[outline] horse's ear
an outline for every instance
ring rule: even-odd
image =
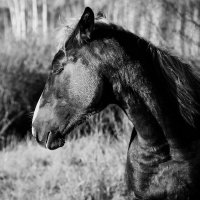
[[[81,43],[88,41],[91,37],[91,34],[94,28],[94,14],[91,8],[87,7],[86,7],[84,12],[78,24],[79,32],[77,36],[78,41]]]

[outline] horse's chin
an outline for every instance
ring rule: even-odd
[[[63,132],[63,134],[62,134],[58,131],[50,131],[47,136],[45,147],[50,150],[54,150],[63,146],[64,146],[65,142],[65,136],[69,135],[72,131],[73,130],[79,125],[82,124],[83,120],[79,120],[73,123],[69,123],[68,125]]]
[[[64,146],[65,142],[65,138],[59,134],[57,133],[49,132],[47,137],[46,144],[46,148],[50,150],[54,150],[60,147]]]

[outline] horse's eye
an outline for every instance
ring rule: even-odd
[[[53,68],[52,73],[54,74],[58,74],[65,69],[64,68],[63,66],[59,64],[55,64],[54,66],[53,64]]]

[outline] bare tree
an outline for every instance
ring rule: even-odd
[[[24,40],[26,37],[26,20],[25,16],[26,18],[25,13],[25,0],[20,0],[20,14],[21,28],[21,36]]]
[[[20,12],[20,8],[19,1],[17,0],[13,0],[14,10],[15,15],[14,13],[15,16],[14,16],[16,19],[16,29],[15,32],[16,30],[16,35],[17,39],[20,39],[21,37],[21,27]]]
[[[42,3],[42,9],[43,7],[42,11],[42,15],[43,29],[43,35],[46,39],[47,33],[47,0],[43,0]]]
[[[38,31],[38,13],[37,4],[37,0],[32,0],[32,29],[34,33],[37,33]]]
[[[14,35],[17,40],[20,36],[20,30],[19,21],[20,23],[19,17],[18,2],[15,0],[11,1],[13,0],[8,0],[8,5],[10,13],[11,19],[11,23],[13,35]]]
[[[9,23],[7,10],[6,9],[3,13],[3,20],[4,32],[4,36],[6,39],[7,30],[8,32]]]

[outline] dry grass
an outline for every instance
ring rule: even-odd
[[[126,191],[124,183],[124,177],[126,156],[128,144],[128,140],[123,135],[118,142],[111,142],[108,137],[106,140],[101,134],[95,134],[87,137],[83,137],[76,140],[68,141],[63,148],[52,151],[47,150],[30,141],[26,143],[20,144],[13,149],[8,148],[1,152],[0,153],[1,162],[0,169],[0,199],[4,200],[8,199],[23,200],[48,200],[63,200],[61,199],[70,200],[120,200],[126,198]]]

